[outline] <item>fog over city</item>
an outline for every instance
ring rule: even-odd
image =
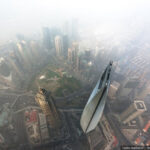
[[[61,0],[1,0],[0,3],[0,150],[95,150],[111,150],[130,149],[148,149],[150,146],[150,46],[150,0]]]
[[[1,1],[0,10],[0,25],[1,33],[0,37],[1,41],[3,41],[14,38],[16,33],[20,33],[28,35],[36,34],[42,26],[56,26],[60,27],[62,23],[69,19],[78,18],[80,22],[81,27],[85,28],[89,27],[91,31],[96,32],[100,31],[107,34],[109,36],[113,35],[114,36],[125,38],[124,41],[129,36],[133,38],[144,32],[142,36],[148,36],[149,30],[150,21],[149,17],[150,9],[150,2],[146,0],[131,0],[133,1],[128,0],[124,1],[125,0],[115,0],[111,1],[107,0],[106,1],[100,0],[101,1],[96,0],[90,1],[78,1],[80,0],[73,1],[65,0],[61,1],[57,0],[45,0],[44,2],[40,0],[33,0],[29,1],[23,0],[7,0]],[[144,33],[148,33],[145,35]]]

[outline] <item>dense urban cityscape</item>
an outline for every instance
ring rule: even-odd
[[[0,150],[83,150],[119,150],[123,146],[150,146],[150,55],[150,47],[149,38],[137,32],[136,36],[132,36],[132,32],[125,37],[114,37],[113,33],[109,36],[105,35],[97,30],[96,26],[81,26],[79,18],[74,18],[63,22],[59,26],[45,26],[37,33],[31,36],[27,36],[21,33],[16,34],[15,38],[0,44]],[[87,102],[97,82],[103,74],[106,67],[110,61],[113,61],[110,79],[110,85],[104,110],[102,116],[95,129],[87,133],[83,132],[80,122],[81,116]],[[142,40],[137,37],[143,36]],[[143,32],[147,32],[146,28]]]
[[[82,40],[78,32],[78,21],[76,18],[71,25],[72,33],[66,31],[67,27],[62,31],[60,29],[44,27],[42,29],[43,34],[42,39],[29,39],[21,35],[17,35],[16,41],[9,42],[1,46],[0,71],[0,97],[1,103],[0,126],[0,147],[3,149],[45,149],[49,147],[56,149],[89,149],[93,150],[110,149],[119,149],[121,145],[150,145],[150,120],[149,113],[150,107],[149,98],[149,94],[150,85],[149,76],[150,70],[148,69],[150,56],[146,52],[150,47],[147,43],[144,48],[139,49],[130,56],[125,53],[118,53],[114,58],[112,55],[114,49],[110,48],[108,52],[98,43],[96,47],[83,47],[81,42],[86,42],[86,38]],[[110,87],[107,102],[103,116],[95,130],[86,135],[83,132],[79,124],[82,111],[92,89],[110,58],[114,60]],[[51,108],[49,108],[47,103],[41,100],[46,98],[50,100]],[[41,95],[44,92],[48,93],[46,97]],[[123,60],[118,58],[124,57]],[[64,24],[66,27],[68,24]]]

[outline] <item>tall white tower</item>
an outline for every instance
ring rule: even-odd
[[[56,52],[56,56],[60,57],[62,53],[63,49],[63,45],[62,38],[60,36],[56,36],[55,39],[55,46]]]

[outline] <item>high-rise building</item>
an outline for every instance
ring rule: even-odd
[[[67,57],[67,53],[69,44],[69,40],[67,35],[64,35],[63,38],[63,53],[64,57]]]
[[[35,97],[36,102],[39,104],[43,112],[46,116],[47,121],[50,128],[54,130],[54,129],[58,129],[60,126],[60,120],[59,115],[57,111],[56,107],[53,101],[51,96],[50,96],[49,92],[48,92],[44,89],[40,89],[40,90]]]
[[[81,58],[78,54],[76,61],[76,70],[79,71],[80,70]]]
[[[131,104],[120,116],[120,121],[124,124],[125,124],[136,118],[138,116],[145,112],[147,109],[145,105],[144,101],[142,101],[138,100],[139,101],[135,100],[137,101],[133,101],[135,102]]]
[[[43,30],[43,44],[46,49],[50,49],[52,46],[51,41],[51,37],[50,32],[48,27],[44,27]]]
[[[55,39],[55,46],[56,52],[56,56],[60,57],[62,53],[63,49],[63,45],[62,38],[60,36],[56,36]]]
[[[74,51],[76,57],[79,51],[79,43],[77,42],[73,42],[72,44],[72,48]]]
[[[119,82],[113,81],[110,85],[110,87],[109,91],[108,96],[111,100],[115,100],[116,98],[117,92],[120,86]]]
[[[79,50],[79,46],[78,42],[73,42],[72,45],[73,59],[73,68],[76,69],[77,67],[78,61],[79,57],[78,59],[79,55],[78,57]]]
[[[86,105],[83,111],[80,122],[82,128],[85,133],[87,133],[95,129],[102,116],[106,101],[106,98],[107,96],[110,83],[110,76],[112,64],[112,62],[110,62],[108,66],[106,68],[100,79],[98,81],[90,96]]]
[[[77,42],[73,42],[72,45],[72,47],[70,48],[68,48],[68,61],[72,66],[72,68],[78,71],[80,67],[80,63],[81,59],[79,55],[79,44]]]
[[[72,49],[70,48],[68,48],[68,62],[72,63],[73,60],[72,56],[73,57]]]
[[[31,70],[28,68],[30,68],[33,61],[33,57],[32,59],[30,48],[28,47],[28,43],[25,41],[20,41],[22,42],[18,42],[17,45],[18,50],[17,50],[19,54],[21,57],[22,58],[20,58],[23,65],[24,70]]]
[[[134,78],[136,77],[132,78],[126,78],[121,84],[119,88],[119,93],[118,91],[119,95],[117,96],[121,97],[125,97],[133,95],[132,96],[132,98],[135,99],[136,98],[136,94],[135,96],[136,93],[134,93],[136,88],[138,87],[139,83],[139,82],[138,78]]]

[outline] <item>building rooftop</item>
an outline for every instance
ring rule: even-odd
[[[144,101],[134,101],[134,104],[137,110],[140,111],[146,111],[147,109],[145,104]]]

